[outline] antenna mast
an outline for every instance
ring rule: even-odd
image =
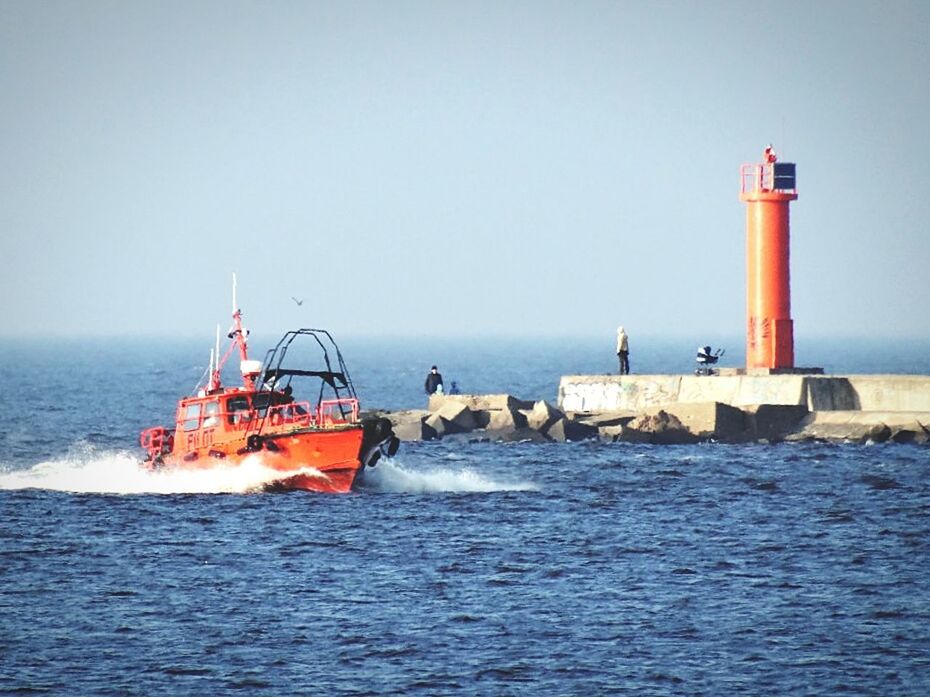
[[[220,358],[220,326],[217,324],[215,359],[211,359],[211,371],[209,385],[210,391],[222,389],[221,380],[221,370],[232,353],[234,348],[238,348],[241,368],[249,360],[247,343],[248,331],[242,327],[241,318],[241,312],[237,306],[236,298],[237,282],[236,274],[233,272],[232,307],[232,314],[233,324],[228,333],[228,337],[231,341],[225,353]],[[243,375],[244,386],[249,390],[254,389],[258,368]],[[255,360],[249,363],[260,363]]]

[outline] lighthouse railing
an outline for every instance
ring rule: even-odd
[[[794,163],[782,163],[759,163],[745,164],[741,166],[741,194],[773,191],[797,194],[796,186],[795,167]]]

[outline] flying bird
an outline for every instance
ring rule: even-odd
[[[299,299],[293,296],[291,296],[292,300],[299,306],[302,306],[303,302],[303,300],[301,299]]]

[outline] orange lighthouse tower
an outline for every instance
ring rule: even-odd
[[[790,307],[789,241],[789,203],[797,199],[795,163],[779,162],[771,144],[764,150],[762,163],[742,164],[740,200],[747,203],[747,328],[746,369],[794,369],[793,325]]]

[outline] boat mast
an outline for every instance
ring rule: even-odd
[[[211,377],[210,390],[219,390],[221,386],[220,377],[221,369],[231,355],[234,346],[238,348],[240,361],[249,361],[247,339],[249,332],[242,327],[241,311],[237,306],[236,297],[237,277],[233,272],[232,299],[232,314],[233,324],[227,336],[232,342],[220,361],[218,360],[216,369]],[[243,386],[250,391],[255,389],[256,376],[252,374],[243,374]],[[219,354],[219,327],[217,327],[217,357]]]
[[[207,391],[212,392],[221,389],[221,368],[225,358],[221,362],[220,357],[220,328],[217,324],[216,329],[215,348],[211,348],[210,359],[210,379]]]
[[[233,327],[230,338],[234,338],[239,350],[240,360],[244,361],[249,360],[248,355],[247,338],[249,333],[247,329],[243,329],[241,321],[241,311],[237,305],[236,298],[237,278],[235,273],[233,273],[233,298],[232,296]]]

